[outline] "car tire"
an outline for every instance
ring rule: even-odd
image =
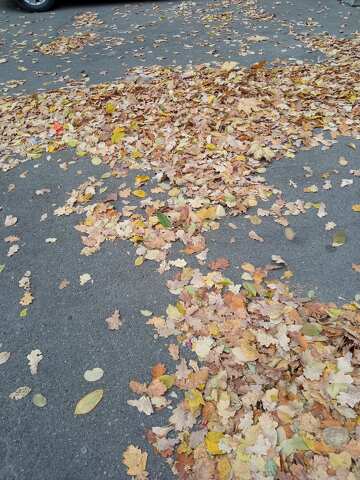
[[[24,10],[31,12],[42,12],[50,10],[54,7],[55,1],[56,0],[17,0],[18,5]]]

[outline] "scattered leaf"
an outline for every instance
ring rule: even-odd
[[[40,362],[43,358],[42,352],[38,349],[36,349],[29,352],[31,353],[27,355],[28,363],[32,375],[36,375],[37,374],[38,366]]]
[[[18,388],[8,396],[12,400],[19,400],[24,398],[31,392],[31,388],[27,386],[23,386]]]
[[[9,359],[11,355],[11,353],[9,352],[0,352],[0,365],[5,364]]]
[[[338,230],[334,235],[332,239],[332,246],[334,247],[338,247],[344,245],[346,241],[346,235],[344,231],[342,230]]]
[[[32,399],[32,400],[34,404],[35,405],[40,408],[42,408],[46,406],[47,404],[47,400],[41,393],[37,393],[36,395],[35,393]]]
[[[120,314],[119,310],[116,309],[112,315],[106,319],[105,320],[105,321],[107,324],[109,330],[119,330],[119,329],[122,324],[121,317],[120,319]]]
[[[87,414],[93,410],[99,403],[102,399],[103,398],[104,390],[102,389],[97,389],[87,394],[79,400],[75,408],[74,414],[77,415],[82,415]]]
[[[93,382],[97,381],[103,377],[104,373],[103,369],[97,367],[90,370],[86,370],[84,374],[84,379],[89,382]]]

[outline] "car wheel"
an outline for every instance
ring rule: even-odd
[[[55,0],[17,0],[17,2],[21,8],[27,11],[34,12],[41,12],[46,11],[52,9],[55,3]]]

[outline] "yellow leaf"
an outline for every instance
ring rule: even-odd
[[[186,392],[185,397],[185,403],[186,407],[193,415],[199,410],[200,406],[205,404],[202,395],[199,391],[195,389],[191,389],[190,391]]]
[[[222,451],[219,446],[219,442],[223,439],[224,435],[223,433],[219,432],[210,432],[212,431],[208,432],[205,438],[205,444],[208,451],[210,453],[213,455],[223,455],[225,452]]]
[[[329,459],[331,467],[335,470],[342,469],[340,468],[350,469],[352,461],[351,455],[348,452],[344,451],[339,454],[331,453],[329,453]]]
[[[79,401],[76,406],[74,414],[77,415],[82,415],[86,414],[90,412],[96,407],[103,397],[104,390],[102,389],[98,389],[91,392],[86,395],[81,399]]]
[[[140,189],[135,189],[137,190],[133,190],[132,193],[135,196],[139,198],[145,198],[146,196],[146,192]]]
[[[161,375],[159,378],[160,381],[164,384],[167,389],[169,389],[174,385],[175,381],[175,377],[174,375],[170,375],[164,374],[166,375]]]
[[[142,156],[141,152],[137,149],[133,149],[131,153],[131,157],[134,159],[138,159],[142,157]]]
[[[144,184],[150,180],[150,177],[147,175],[137,175],[135,178],[135,184],[136,186],[140,186]]]
[[[200,209],[196,214],[199,219],[202,220],[210,219],[213,220],[217,218],[217,210],[216,208],[212,206],[213,207],[204,208]]]
[[[229,480],[230,478],[232,468],[227,456],[223,456],[218,460],[217,467],[218,474],[219,480]]]
[[[353,204],[352,206],[352,210],[355,212],[360,212],[360,204]]]
[[[239,342],[240,346],[232,348],[232,353],[237,361],[241,363],[246,362],[254,361],[260,356],[254,345],[251,344],[251,339],[245,336],[245,338],[242,338]]]
[[[49,144],[47,148],[47,151],[50,153],[52,153],[57,150],[57,145],[55,144]]]
[[[105,110],[106,108],[106,113],[111,114],[114,112],[115,112],[116,108],[114,104],[112,102],[108,102],[106,105]]]
[[[318,192],[318,187],[315,185],[310,185],[312,186],[306,187],[304,188],[304,192],[307,193],[314,193]]]
[[[140,256],[136,258],[134,264],[136,266],[140,266],[142,265],[144,261],[144,257],[142,256]]]
[[[216,145],[212,144],[213,143],[208,143],[207,145],[206,143],[206,148],[207,150],[212,151],[216,150]]]
[[[125,131],[124,127],[117,127],[113,130],[111,140],[113,144],[117,144],[123,139],[125,135]]]

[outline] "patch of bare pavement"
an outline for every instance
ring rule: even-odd
[[[360,9],[338,2],[242,0],[213,2],[62,3],[52,12],[28,15],[4,0],[0,5],[0,183],[0,262],[1,302],[0,359],[2,419],[0,446],[0,480],[128,479],[265,480],[320,479],[353,480],[359,477],[360,356],[359,352],[360,260],[358,249],[360,206],[360,47],[359,26]]]

